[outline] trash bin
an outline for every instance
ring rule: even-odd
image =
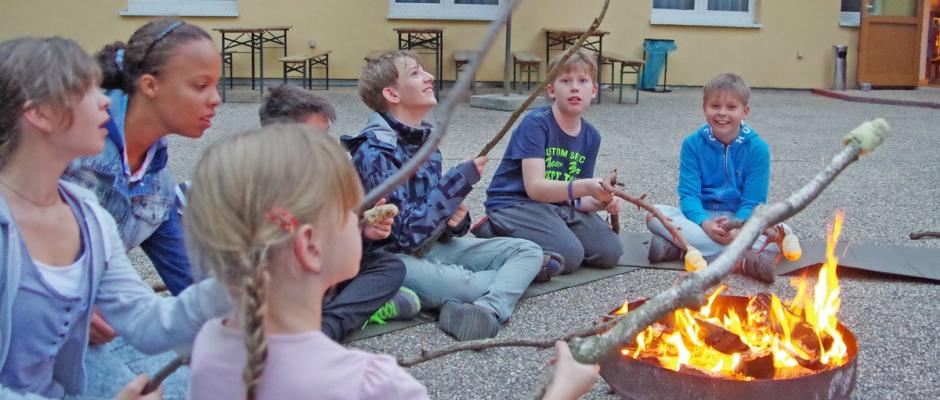
[[[831,90],[843,91],[846,90],[846,67],[847,45],[834,45],[835,64],[834,67],[834,82]]]
[[[645,64],[643,68],[643,72],[640,85],[640,90],[655,90],[665,66],[667,65],[667,58],[669,53],[677,49],[675,41],[671,39],[645,39],[643,44]],[[663,85],[665,90],[665,79]]]

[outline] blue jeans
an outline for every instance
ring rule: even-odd
[[[527,240],[511,238],[478,239],[474,238],[455,238],[445,242],[437,243],[421,258],[403,254],[397,254],[405,264],[406,270],[404,285],[417,293],[424,308],[436,309],[441,307],[445,299],[455,299],[465,303],[473,303],[494,310],[502,323],[508,320],[517,302],[539,271],[543,260],[541,247]]]
[[[655,205],[664,215],[672,220],[672,224],[678,229],[689,244],[699,250],[707,261],[711,262],[723,251],[726,246],[713,241],[700,226],[686,218],[679,208],[666,205]],[[677,245],[672,239],[671,235],[658,219],[653,218],[646,224],[651,232],[663,237]],[[733,219],[735,213],[728,211],[714,211],[706,210],[709,220],[722,216]],[[767,239],[765,235],[760,235],[755,241],[752,248],[756,250],[761,248]],[[779,252],[776,244],[770,244],[766,249]],[[792,231],[786,224],[782,224],[787,233]]]

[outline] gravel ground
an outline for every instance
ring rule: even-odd
[[[940,248],[940,240],[912,242],[906,238],[911,230],[940,229],[936,198],[940,198],[940,163],[935,153],[940,146],[940,114],[936,110],[844,102],[816,96],[806,91],[754,90],[749,122],[771,146],[773,155],[771,201],[780,200],[812,177],[839,149],[840,136],[869,118],[885,117],[895,133],[881,149],[849,168],[815,203],[788,222],[805,238],[821,239],[836,208],[847,212],[843,239],[859,246],[869,242]],[[842,321],[855,333],[860,343],[858,383],[854,399],[939,399],[940,342],[936,328],[940,322],[940,289],[934,283],[842,270]],[[676,204],[677,157],[681,140],[703,123],[700,89],[679,88],[668,94],[641,93],[640,105],[618,105],[615,93],[607,93],[603,104],[593,106],[585,116],[604,136],[596,170],[600,172],[617,168],[630,193],[648,193],[651,202]],[[521,301],[511,322],[502,329],[498,338],[549,338],[588,324],[626,299],[653,295],[669,287],[678,276],[674,271],[641,270],[627,274]],[[412,368],[410,372],[426,386],[434,399],[482,398],[522,398],[534,386],[550,353],[521,349],[502,349],[454,355]],[[203,146],[239,130],[257,127],[257,103],[227,103],[219,107],[213,125],[201,141],[171,138],[171,168],[179,179],[187,179]],[[446,167],[471,156],[501,127],[510,113],[478,109],[461,104],[442,148]],[[431,323],[351,344],[372,351],[406,357],[453,342]],[[332,131],[336,134],[356,132],[369,113],[352,88],[338,88],[321,93],[335,105],[340,116]],[[732,293],[745,294],[769,290],[785,298],[793,292],[785,278],[770,287],[733,276],[727,280]],[[484,192],[496,165],[494,160],[466,202],[474,215],[481,215]],[[645,231],[640,213],[622,216],[623,231]],[[148,280],[155,277],[141,253],[134,254]],[[599,383],[587,398],[608,398],[605,384]],[[490,155],[500,158],[506,141]]]

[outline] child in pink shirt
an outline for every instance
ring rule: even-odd
[[[323,297],[328,288],[357,275],[362,245],[356,215],[351,211],[363,195],[357,174],[336,139],[299,124],[277,124],[240,134],[209,147],[198,164],[188,198],[186,228],[197,265],[207,266],[210,273],[226,286],[237,307],[228,317],[209,321],[198,334],[192,354],[190,397],[196,399],[281,399],[304,398],[383,399],[427,399],[426,389],[398,366],[391,357],[345,349],[321,333]]]
[[[363,195],[358,174],[335,138],[302,124],[274,124],[217,142],[205,151],[195,170],[184,222],[194,264],[203,266],[226,287],[236,305],[235,311],[224,318],[210,320],[202,327],[195,341],[190,367],[190,399],[428,399],[427,390],[389,357],[344,348],[321,332],[323,297],[329,288],[356,275],[361,258],[361,240],[357,217],[352,211]],[[574,399],[589,391],[598,377],[597,366],[576,364],[564,342],[557,343],[556,380],[547,388],[545,399]]]

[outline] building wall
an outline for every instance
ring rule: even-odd
[[[840,9],[839,1],[799,0],[777,1],[757,0],[758,29],[743,28],[650,25],[651,1],[612,0],[602,29],[611,32],[604,40],[604,50],[635,58],[641,58],[643,38],[668,38],[676,40],[679,49],[669,56],[669,84],[701,85],[712,76],[727,71],[739,73],[755,87],[792,88],[831,87],[834,59],[832,46],[839,43],[849,45],[849,82],[855,82],[855,58],[858,28],[839,27]],[[307,40],[316,39],[319,48],[331,50],[331,76],[340,79],[357,79],[365,53],[375,49],[391,49],[397,45],[393,27],[416,26],[444,26],[444,80],[454,80],[453,51],[475,48],[487,29],[487,22],[464,21],[387,20],[385,16],[388,10],[388,0],[239,0],[239,17],[184,18],[205,28],[274,25],[289,25],[289,54],[307,51]],[[24,35],[62,35],[76,40],[90,52],[111,41],[127,39],[134,30],[150,18],[118,16],[118,11],[127,5],[126,0],[65,1],[57,0],[2,0],[0,7],[0,39]],[[513,50],[528,50],[544,56],[544,27],[560,28],[587,27],[599,11],[602,1],[527,0],[521,2],[513,17],[512,34]],[[501,34],[495,46],[486,56],[478,80],[501,81],[503,73],[503,45],[505,38]],[[274,53],[266,56],[266,76],[280,76],[280,66]],[[247,56],[236,56],[236,76],[247,76],[249,63]],[[433,68],[433,61],[427,57],[428,68]],[[220,35],[212,31],[217,44]]]

